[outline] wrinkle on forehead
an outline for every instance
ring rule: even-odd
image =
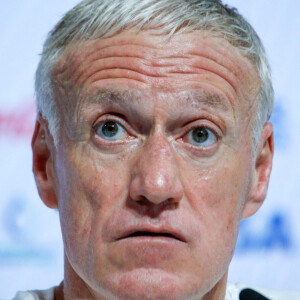
[[[184,103],[188,105],[193,105],[196,109],[199,104],[226,110],[226,106],[234,109],[238,102],[246,101],[251,109],[257,101],[260,83],[253,64],[228,42],[220,38],[198,33],[176,35],[169,41],[143,32],[139,34],[124,32],[111,38],[83,42],[79,44],[69,45],[62,55],[52,74],[55,81],[65,102],[62,111],[73,112],[70,118],[80,121],[82,108],[90,103],[110,101],[117,103],[132,101],[138,102],[146,95],[144,91],[148,92],[148,98],[153,97],[152,102],[155,98],[155,92],[165,96],[158,99],[168,98],[169,89],[173,99],[177,98],[177,103]],[[122,81],[126,84],[122,87],[131,87],[126,91],[110,90],[103,88],[111,84],[118,87]],[[198,83],[209,88],[206,92],[199,93],[199,89],[191,94],[192,86],[199,87]],[[214,87],[219,88],[218,94],[207,91]],[[186,89],[173,96],[182,87]],[[227,88],[219,89],[221,84]],[[232,103],[228,106],[227,99]],[[190,85],[189,89],[184,85]]]
[[[255,68],[248,58],[243,57],[238,49],[235,48],[224,39],[212,36],[207,33],[198,33],[182,34],[174,37],[168,42],[163,40],[162,37],[156,37],[145,33],[135,34],[128,32],[124,32],[111,38],[89,41],[82,43],[69,45],[64,52],[61,58],[69,67],[58,71],[60,78],[73,76],[72,81],[80,84],[82,75],[88,76],[92,76],[94,68],[90,68],[91,64],[99,65],[100,70],[104,71],[113,59],[127,58],[130,62],[130,67],[128,70],[140,72],[141,75],[156,76],[167,76],[173,73],[183,73],[187,74],[198,73],[201,69],[214,72],[221,77],[224,77],[236,91],[240,84],[239,79],[249,79],[249,77],[255,77],[256,72]],[[129,66],[126,67],[122,65],[117,68],[126,70]],[[200,59],[200,64],[196,61]],[[63,76],[65,72],[67,76]]]

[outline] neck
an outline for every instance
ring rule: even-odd
[[[63,290],[62,294],[63,298],[57,298],[54,300],[64,300],[85,299],[96,299],[92,294],[88,286],[84,281],[83,279],[79,277],[73,268],[70,264],[67,257],[65,255],[64,264],[64,275]]]
[[[226,295],[227,280],[228,274],[228,270],[225,274],[216,284],[202,299],[203,300],[224,300]]]

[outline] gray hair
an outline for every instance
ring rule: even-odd
[[[220,36],[226,40],[239,50],[241,54],[249,59],[256,68],[260,81],[260,89],[257,112],[252,125],[253,129],[252,134],[253,143],[256,147],[263,125],[270,118],[273,108],[273,100],[274,96],[271,78],[270,69],[262,42],[252,27],[235,9],[223,4],[218,0],[106,0],[83,0],[66,14],[50,33],[44,45],[41,59],[36,74],[35,86],[38,110],[48,122],[49,130],[53,137],[56,146],[58,142],[58,131],[60,124],[57,104],[55,103],[53,94],[54,84],[52,84],[51,73],[61,54],[70,43],[109,37],[117,34],[124,30],[146,31],[150,30],[167,37],[182,33],[207,31],[213,35]]]

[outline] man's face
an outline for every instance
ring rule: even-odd
[[[60,102],[61,120],[60,141],[56,151],[52,150],[54,186],[61,222],[66,258],[67,273],[87,288],[92,295],[109,297],[113,294],[122,299],[181,299],[196,296],[200,298],[216,285],[226,281],[227,269],[233,254],[240,220],[255,211],[247,211],[247,204],[252,195],[255,164],[252,159],[251,121],[256,110],[259,82],[254,67],[234,48],[223,40],[199,34],[181,34],[168,41],[163,37],[143,33],[137,34],[125,32],[111,38],[87,42],[67,48],[53,74],[56,81],[56,100]]]

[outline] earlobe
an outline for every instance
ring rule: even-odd
[[[272,168],[272,162],[274,153],[274,149],[273,128],[271,123],[267,122],[264,126],[262,132],[261,137],[256,150],[255,163],[253,175],[250,189],[249,196],[243,210],[242,218],[246,218],[256,213],[256,212],[261,206],[266,196],[269,183],[270,176]]]
[[[48,126],[46,121],[39,115],[36,122],[31,144],[32,148],[33,156],[33,170],[34,176],[39,194],[42,200],[48,207],[53,208],[57,208],[57,199],[55,191],[55,186],[53,170],[53,152],[50,147],[50,139],[52,138],[48,130]]]

